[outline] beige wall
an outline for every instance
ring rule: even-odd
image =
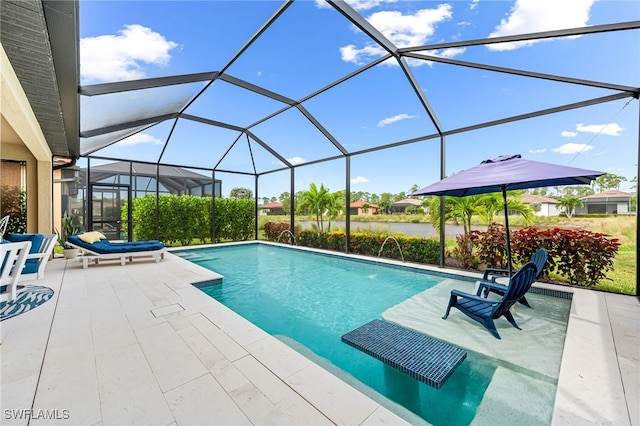
[[[0,158],[10,160],[25,161],[27,170],[26,184],[27,198],[27,232],[52,233],[52,155],[44,136],[3,48],[0,47],[0,64],[1,68],[0,91],[0,125]]]

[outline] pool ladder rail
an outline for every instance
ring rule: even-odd
[[[389,239],[395,241],[396,245],[397,246],[400,253],[403,264],[405,262],[402,250],[400,245],[397,239],[393,236],[387,236],[381,245],[381,246],[378,253],[378,257],[380,257],[385,245]]]
[[[276,239],[276,242],[279,242],[280,238],[283,234],[289,234],[291,238],[290,237],[290,242],[293,241],[293,244],[297,246],[297,242],[294,233],[287,229],[280,233]]]

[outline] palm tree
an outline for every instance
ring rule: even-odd
[[[482,194],[463,197],[445,197],[445,221],[452,220],[457,220],[462,222],[465,235],[469,233],[471,229],[471,220],[474,215],[478,215],[489,226],[493,221],[493,217],[503,212],[504,208],[503,199],[499,193],[491,193],[489,194]],[[524,217],[527,222],[531,222],[533,218],[533,212],[530,207],[526,205],[516,198],[510,197],[507,201],[507,209],[511,211],[517,211]],[[439,204],[439,197],[433,197],[429,202],[429,208],[432,224],[439,230],[440,213]]]
[[[326,207],[326,212],[329,220],[328,223],[328,232],[332,231],[331,230],[331,221],[334,220],[343,213],[343,208],[345,203],[344,198],[344,193],[340,191],[334,193],[329,195],[328,203]]]
[[[478,213],[481,202],[482,195],[471,195],[473,196],[461,197],[452,197],[450,215],[459,219],[462,221],[465,236],[471,231],[471,220],[473,215]]]
[[[560,199],[557,205],[564,210],[565,214],[566,214],[567,218],[571,218],[576,207],[582,207],[584,203],[580,199],[574,196],[568,196]]]
[[[491,193],[481,195],[479,201],[478,199],[479,205],[477,212],[482,221],[490,225],[493,221],[494,216],[503,215],[504,209],[504,201],[500,193]],[[524,191],[509,191],[507,201],[507,210],[519,213],[523,216],[524,220],[528,223],[532,222],[534,215],[533,209],[529,206],[520,201],[520,195]]]
[[[311,183],[309,191],[304,192],[301,197],[301,201],[299,205],[299,210],[307,210],[315,216],[317,225],[320,232],[323,232],[323,216],[328,206],[331,202],[331,195],[322,183],[318,189],[315,183]]]
[[[454,219],[462,222],[465,236],[471,229],[471,217],[478,212],[480,195],[471,195],[473,196],[461,197],[445,197],[445,222]],[[440,197],[432,197],[429,203],[431,222],[436,229],[439,229],[440,217]]]

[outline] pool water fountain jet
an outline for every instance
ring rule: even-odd
[[[389,239],[395,241],[396,245],[398,248],[403,263],[405,262],[401,247],[397,239],[393,236],[387,236],[381,245],[381,246],[378,253],[378,257],[380,257],[385,245]]]
[[[294,234],[290,230],[286,229],[280,233],[276,239],[276,242],[279,242],[280,238],[283,234],[289,234],[295,246],[296,245],[297,247],[297,242]]]

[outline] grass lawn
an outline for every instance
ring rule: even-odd
[[[628,294],[636,294],[636,246],[626,245],[620,248],[614,262],[614,269],[608,273],[606,280],[601,280],[595,288],[597,289]]]

